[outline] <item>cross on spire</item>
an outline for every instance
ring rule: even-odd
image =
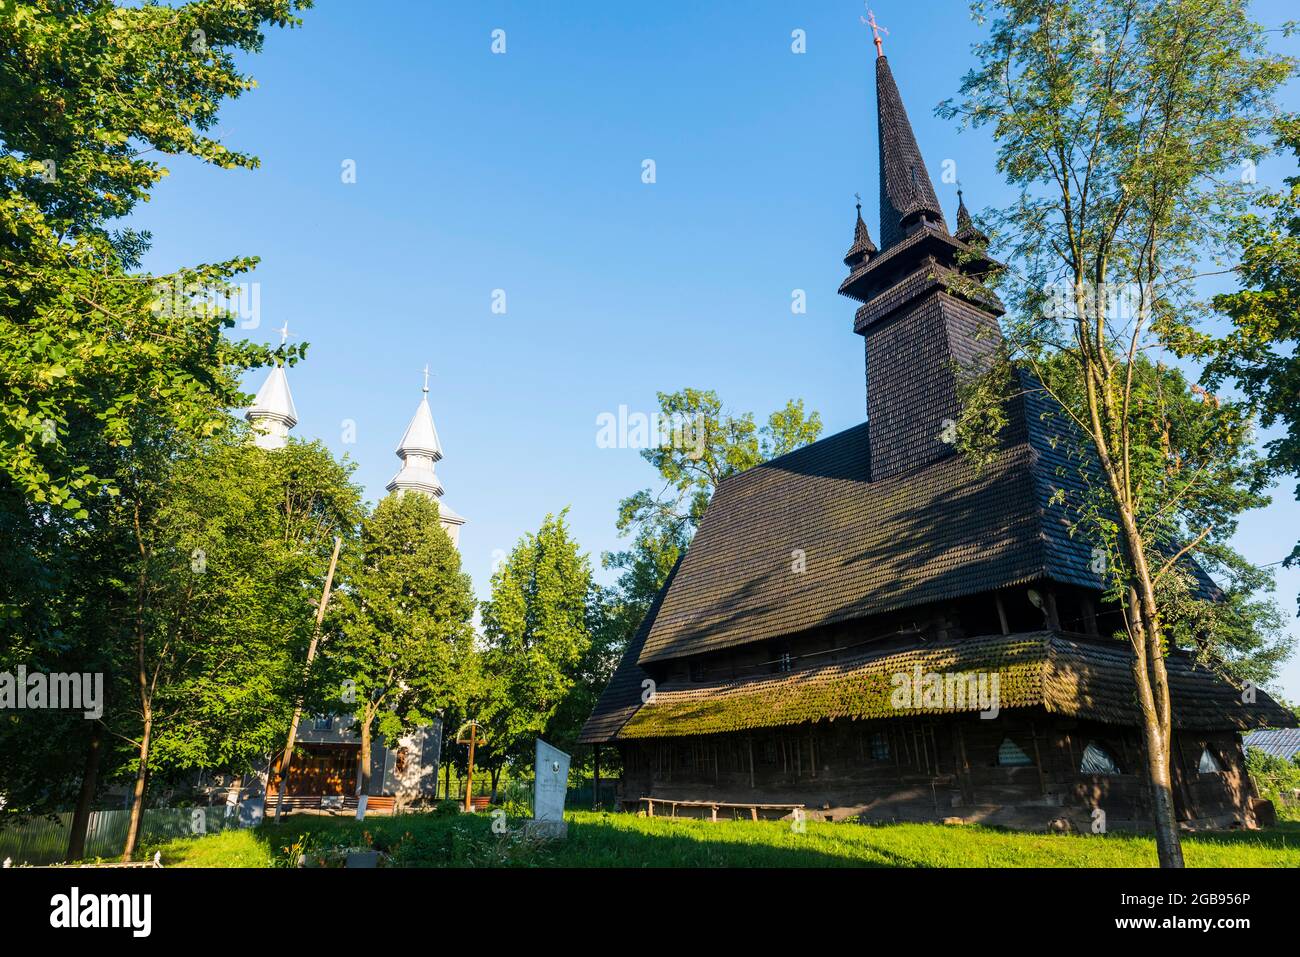
[[[881,34],[889,35],[889,30],[878,24],[872,10],[868,7],[868,15],[866,18],[860,17],[861,22],[871,28],[878,56],[883,58],[883,46]]]
[[[289,332],[287,323],[287,319],[283,326],[278,331],[281,336],[281,344],[284,345],[289,337]]]
[[[424,381],[423,382],[423,392],[427,394],[429,391],[429,386],[430,368],[427,362],[423,370]]]

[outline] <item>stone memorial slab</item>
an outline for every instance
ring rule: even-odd
[[[563,815],[571,756],[538,739],[536,743],[535,765],[534,810],[533,820],[526,824],[524,832],[530,836],[556,839],[566,837],[567,827]]]

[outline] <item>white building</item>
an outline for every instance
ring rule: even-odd
[[[300,724],[288,779],[287,796],[294,807],[324,807],[355,808],[360,744],[350,716],[305,716]],[[440,719],[416,730],[389,748],[382,739],[372,743],[370,796],[407,802],[436,797],[442,730]],[[442,501],[443,487],[434,470],[443,453],[428,401],[428,372],[426,367],[422,399],[395,450],[403,465],[387,486],[389,493],[429,495],[438,502],[441,525],[457,547],[460,529],[467,521]],[[254,443],[271,453],[284,448],[298,419],[284,366],[274,366],[245,415],[255,433]],[[391,801],[370,801],[371,808],[388,808]],[[264,772],[260,791],[266,788]]]
[[[435,472],[435,464],[444,457],[428,401],[428,372],[426,367],[422,399],[396,448],[396,453],[403,465],[387,486],[388,492],[402,494],[416,492],[430,496],[437,501],[442,526],[457,547],[460,529],[467,521],[442,500],[443,488]]]

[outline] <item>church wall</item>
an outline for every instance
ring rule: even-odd
[[[1107,831],[1146,829],[1151,814],[1138,729],[1063,719],[1038,709],[1019,709],[989,721],[972,716],[829,722],[735,734],[618,743],[622,764],[621,799],[626,810],[637,810],[642,796],[662,801],[714,801],[739,804],[804,804],[809,819],[886,821],[941,821],[951,818],[1019,829],[1093,831],[1100,807]],[[1176,741],[1182,771],[1177,780],[1180,818],[1193,827],[1248,822],[1251,793],[1236,734],[1220,732]],[[1093,774],[1081,772],[1084,751],[1093,742],[1114,760],[1119,773]],[[1198,774],[1197,763],[1207,740],[1224,767],[1222,773]],[[998,759],[1008,740],[1028,764],[1012,767]],[[679,808],[679,816],[709,816],[709,809]],[[764,816],[779,817],[787,812],[774,808]],[[670,814],[668,805],[660,805],[655,814]]]

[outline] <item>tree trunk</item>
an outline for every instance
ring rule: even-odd
[[[1119,520],[1121,541],[1130,566],[1126,573],[1128,606],[1125,614],[1134,657],[1132,668],[1147,753],[1147,767],[1159,864],[1163,868],[1182,868],[1184,864],[1170,781],[1171,704],[1162,648],[1162,628],[1144,542],[1132,505],[1131,489],[1127,485],[1128,474],[1112,456],[1107,439],[1109,431],[1103,426],[1100,397],[1108,382],[1096,359],[1089,359],[1085,374],[1092,437]],[[1120,452],[1125,463],[1130,449],[1122,438]],[[1081,290],[1076,278],[1076,307],[1082,307]],[[1086,330],[1081,330],[1080,342],[1086,344]]]
[[[85,857],[85,841],[90,817],[98,784],[98,774],[102,753],[102,726],[96,721],[92,724],[80,790],[71,825],[66,857],[68,861],[75,861]]]
[[[1170,764],[1171,721],[1167,679],[1158,633],[1144,614],[1137,599],[1137,589],[1129,588],[1129,613],[1131,639],[1134,652],[1132,667],[1140,710],[1142,714],[1142,728],[1159,866],[1163,868],[1183,868],[1184,864],[1171,783]]]
[[[449,760],[444,763],[444,789],[443,800],[451,800],[450,793],[450,781],[451,761]]]
[[[1135,652],[1134,673],[1143,720],[1159,864],[1163,868],[1184,868],[1184,862],[1172,788],[1170,767],[1172,722],[1171,705],[1159,614],[1144,545],[1134,517],[1128,510],[1121,510],[1136,580],[1129,596],[1138,628],[1133,637]]]
[[[491,789],[491,803],[495,804],[497,801],[498,787],[499,781],[502,771],[502,766],[498,765],[490,769]]]
[[[143,722],[143,732],[139,752],[139,766],[133,790],[129,826],[122,857],[123,862],[129,862],[135,852],[139,837],[143,813],[148,762],[150,753],[152,722],[152,713],[146,709]]]
[[[371,739],[371,718],[367,718],[362,721],[360,732],[360,747],[358,777],[358,796],[369,793],[370,785]]]
[[[1148,770],[1152,790],[1153,808],[1156,830],[1156,841],[1159,865],[1163,868],[1183,868],[1184,864],[1170,774],[1170,749],[1159,728],[1148,722],[1144,726]]]

